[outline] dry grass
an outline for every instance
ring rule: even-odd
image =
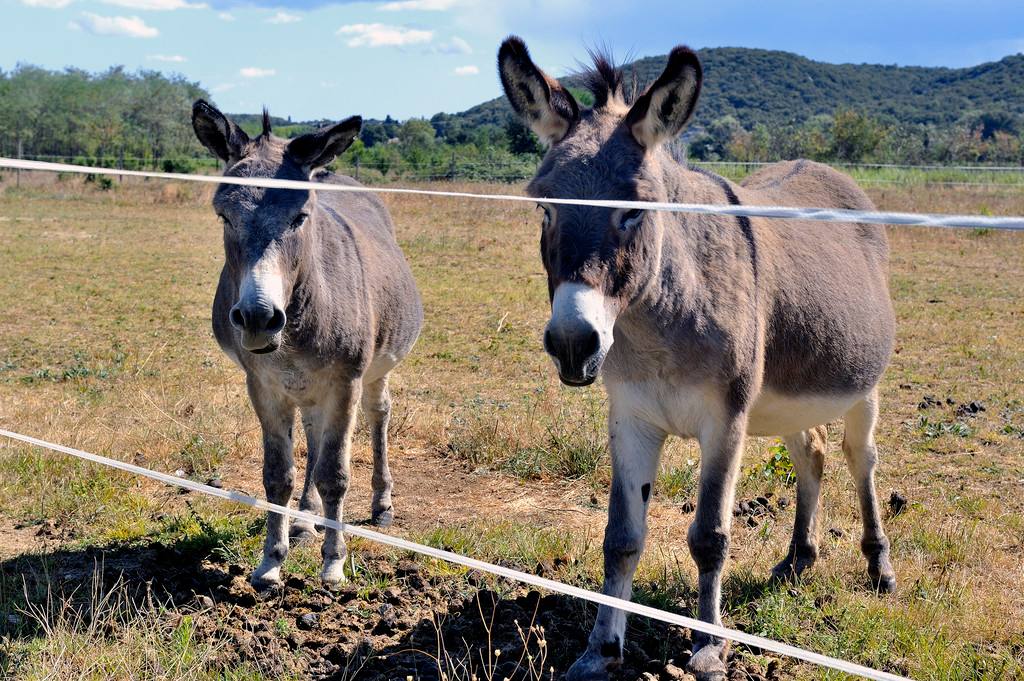
[[[899,490],[911,501],[906,512],[887,521],[901,587],[895,598],[878,599],[867,588],[856,540],[859,526],[851,483],[836,455],[828,460],[821,526],[823,557],[810,580],[798,590],[764,590],[763,577],[787,544],[793,508],[752,528],[737,522],[726,590],[729,620],[754,631],[922,679],[1013,678],[1024,674],[1024,263],[1024,240],[1015,234],[906,228],[892,231],[892,287],[899,320],[899,351],[882,387],[880,493]],[[206,204],[207,189],[136,183],[102,192],[75,179],[23,178],[23,190],[0,195],[0,298],[8,305],[0,331],[0,426],[202,479],[226,468],[240,472],[250,491],[258,490],[258,432],[237,371],[218,351],[209,331],[209,305],[221,260],[220,227]],[[540,481],[575,479],[558,503],[579,510],[570,536],[559,523],[517,524],[500,500],[474,500],[472,490],[450,490],[451,503],[480,503],[482,524],[459,528],[431,526],[429,508],[404,530],[532,568],[539,555],[567,554],[579,560],[570,579],[592,586],[600,569],[599,538],[602,491],[608,476],[603,444],[603,392],[561,388],[538,344],[547,313],[546,289],[537,251],[538,215],[524,205],[435,198],[387,196],[423,295],[428,318],[419,345],[394,379],[398,446],[433,453],[441,467],[467,461],[483,475],[515,476],[524,491]],[[146,537],[161,530],[161,514],[178,502],[174,495],[137,481],[9,443],[0,443],[0,510],[22,523],[52,519],[83,543]],[[692,444],[672,441],[665,457],[652,524],[651,548],[640,566],[638,598],[671,608],[692,603],[694,572],[683,544],[698,452]],[[891,188],[872,192],[881,209],[1020,214],[1024,208],[1019,190],[967,188]],[[750,440],[740,494],[794,495],[784,473],[766,464],[777,452],[772,440]],[[985,411],[966,417],[947,405],[919,410],[924,395],[983,403]],[[794,676],[816,677],[811,667],[788,666]],[[50,652],[27,652],[31,670]],[[468,185],[459,189],[509,191],[507,186]]]

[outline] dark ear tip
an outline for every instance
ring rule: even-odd
[[[670,51],[668,60],[670,64],[686,65],[687,64],[695,64],[698,68],[701,65],[700,60],[696,52],[688,46],[682,45],[678,45]]]
[[[513,34],[508,36],[501,44],[499,51],[499,59],[508,56],[515,55],[519,56],[524,55],[528,55],[528,51],[525,43],[522,38]]]
[[[219,114],[218,110],[203,99],[197,99],[192,106],[192,115],[193,119],[201,115],[211,116]]]

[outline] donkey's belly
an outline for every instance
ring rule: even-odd
[[[818,394],[786,395],[769,390],[763,390],[756,400],[750,412],[747,431],[749,435],[760,436],[780,436],[793,434],[834,420],[844,415],[852,406],[865,397],[866,393],[857,393],[841,395],[831,394]]]
[[[726,415],[725,396],[721,390],[710,384],[679,386],[662,381],[620,382],[605,378],[605,386],[613,403],[621,403],[642,420],[671,434],[683,437],[696,437],[709,423],[720,422]],[[793,434],[831,421],[841,417],[868,393],[853,393],[845,395],[787,395],[764,389],[756,400],[748,416],[747,434],[753,436],[781,436]]]

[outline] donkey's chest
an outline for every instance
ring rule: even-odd
[[[285,398],[298,406],[312,406],[320,403],[337,388],[339,376],[339,368],[331,364],[312,365],[299,359],[276,358],[257,366],[248,369],[265,389]]]

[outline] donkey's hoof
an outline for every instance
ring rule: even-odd
[[[896,578],[894,570],[886,552],[874,559],[869,561],[868,572],[872,587],[877,593],[886,594],[893,593],[896,589]]]
[[[566,681],[607,681],[609,677],[609,669],[614,667],[622,661],[620,659],[604,657],[594,650],[588,650],[570,667],[565,676]]]
[[[335,590],[341,587],[347,580],[344,570],[345,558],[339,558],[326,561],[321,573],[321,579],[324,586],[329,590]]]
[[[799,582],[804,572],[814,564],[814,559],[799,558],[793,558],[787,557],[775,566],[770,573],[770,581],[777,583],[795,583]]]
[[[690,659],[687,665],[687,670],[695,676],[698,681],[727,681],[727,667],[724,661],[726,650],[725,644],[708,644],[698,650]]]
[[[300,523],[293,523],[289,530],[289,542],[292,546],[313,543],[319,538],[319,534],[316,529],[312,524]]]
[[[891,572],[874,575],[870,575],[872,586],[877,593],[882,594],[890,594],[895,592],[897,584],[895,574]]]
[[[261,593],[267,593],[275,591],[283,587],[283,582],[280,575],[280,567],[276,567],[265,570],[257,569],[250,577],[249,581],[254,590]]]
[[[371,524],[378,527],[384,528],[392,526],[394,515],[393,507],[390,506],[385,509],[377,510],[372,511]]]

